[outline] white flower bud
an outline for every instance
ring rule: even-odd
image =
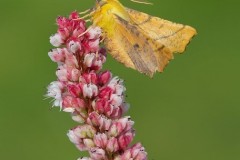
[[[58,47],[62,44],[63,44],[63,41],[61,37],[57,32],[56,34],[50,37],[50,42],[53,46]]]

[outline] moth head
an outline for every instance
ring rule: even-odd
[[[100,6],[103,6],[101,5],[108,3],[106,2],[110,0],[96,0],[96,4]]]

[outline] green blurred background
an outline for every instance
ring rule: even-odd
[[[126,0],[122,0],[122,3],[132,8],[173,21],[193,26],[198,29],[198,34],[189,46],[185,54],[175,56],[175,60],[172,61],[163,74],[157,74],[151,79],[119,64],[109,56],[105,68],[111,69],[114,74],[118,75],[126,81],[128,101],[131,105],[130,114],[135,122],[136,134],[135,141],[142,141],[149,155],[149,160],[240,160],[240,76],[239,72],[240,66],[240,55],[239,51],[240,41],[240,22],[239,18],[240,12],[240,1],[232,0],[212,0],[206,1],[180,0],[152,0],[155,5],[151,6],[136,4]],[[0,52],[1,56],[0,63],[0,160],[73,160],[83,155],[71,144],[66,135],[68,129],[76,125],[67,113],[59,112],[59,109],[50,110],[49,100],[43,100],[47,85],[56,79],[55,72],[56,64],[50,61],[47,53],[51,47],[49,43],[49,36],[56,32],[55,18],[59,15],[67,15],[74,10],[82,11],[94,5],[94,0],[0,0]]]

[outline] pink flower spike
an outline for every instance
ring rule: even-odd
[[[57,63],[57,80],[51,83],[48,87],[47,97],[53,98],[53,106],[58,106],[62,111],[70,113],[72,119],[80,125],[68,131],[67,135],[76,148],[82,151],[88,151],[91,157],[81,157],[76,160],[147,160],[147,154],[140,143],[131,146],[130,144],[133,140],[135,133],[133,127],[134,123],[129,116],[123,117],[129,108],[129,104],[125,100],[125,93],[126,89],[121,79],[117,77],[113,77],[111,72],[101,70],[106,60],[106,49],[100,46],[102,30],[98,27],[90,26],[90,29],[87,29],[85,20],[81,19],[76,11],[71,13],[69,17],[58,17],[56,21],[58,26],[57,33],[50,37],[50,43],[57,48],[50,50],[48,54],[51,60]]]

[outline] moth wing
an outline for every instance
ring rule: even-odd
[[[155,42],[150,38],[143,33],[141,29],[127,21],[116,15],[115,16],[117,25],[114,25],[115,27],[112,34],[108,34],[106,31],[107,36],[105,36],[105,43],[106,47],[111,55],[117,60],[124,64],[128,67],[138,70],[140,72],[152,77],[157,70],[161,72],[163,69],[173,57],[171,52],[163,45]]]
[[[151,16],[145,13],[137,11],[132,9],[126,8],[126,9],[134,23],[140,28],[142,29],[144,33],[150,37],[152,39],[164,45],[168,48],[174,53],[181,53],[185,51],[187,45],[195,34],[197,33],[195,29],[189,26],[175,23],[156,17]]]

